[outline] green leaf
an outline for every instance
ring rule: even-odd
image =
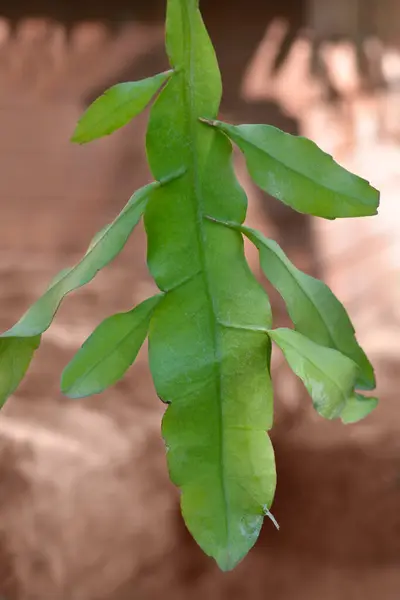
[[[360,389],[370,390],[375,388],[376,383],[372,366],[356,339],[353,326],[345,309],[326,284],[302,272],[294,266],[277,243],[267,238],[257,231],[244,227],[239,226],[240,230],[254,243],[259,250],[262,269],[267,278],[280,294],[285,302],[290,317],[296,330],[318,344],[332,348],[339,351],[356,362],[360,369],[356,385]]]
[[[269,332],[270,337],[280,347],[291,369],[301,379],[312,399],[315,408],[320,415],[328,419],[333,419],[340,416],[353,392],[358,369],[357,365],[347,357],[335,350],[318,345],[298,332],[283,327]]]
[[[161,299],[160,295],[145,301],[129,312],[116,314],[103,321],[90,336],[63,372],[61,386],[62,392],[71,398],[79,398],[99,393],[119,381],[133,363],[147,335],[149,324],[154,308]]]
[[[206,219],[206,214],[242,223],[246,213],[246,198],[234,175],[231,144],[222,133],[199,123],[199,117],[216,118],[221,96],[221,80],[214,52],[201,18],[196,0],[169,0],[167,15],[167,49],[175,72],[152,107],[147,138],[147,154],[154,177],[159,180],[182,168],[186,171],[181,178],[157,190],[146,208],[145,222],[148,238],[148,264],[152,275],[165,295],[154,311],[149,332],[149,350],[150,366],[158,396],[169,405],[162,423],[171,479],[182,489],[181,504],[186,524],[201,548],[225,570],[232,569],[256,542],[264,517],[273,501],[276,479],[273,448],[266,432],[272,425],[272,388],[268,369],[270,343],[266,333],[271,323],[271,311],[267,296],[245,262],[242,234],[228,229],[222,230]]]
[[[137,82],[127,82],[115,85],[106,91],[89,106],[79,121],[71,141],[79,144],[83,144],[108,135],[125,125],[144,110],[154,96],[171,75],[171,70]]]
[[[0,406],[1,408],[9,396],[14,392],[25,375],[34,354],[40,343],[40,336],[26,338],[10,338],[0,339]]]
[[[139,221],[143,213],[149,196],[160,185],[154,182],[135,193],[113,223],[103,229],[101,235],[97,235],[95,243],[91,243],[89,249],[81,261],[73,267],[65,269],[53,279],[52,284],[41,298],[35,302],[17,323],[0,337],[29,337],[41,334],[49,327],[64,296],[70,292],[90,282],[99,271],[113,260],[122,250],[132,231]]]
[[[332,219],[343,217],[356,217],[376,215],[379,204],[379,192],[369,185],[367,181],[351,173],[336,163],[331,156],[322,151],[315,143],[308,139],[291,135],[269,125],[245,125],[235,126],[217,121],[204,120],[225,133],[244,153],[250,175],[256,184],[263,190],[301,213]]]
[[[378,405],[378,399],[373,397],[366,397],[359,394],[354,394],[348,399],[344,408],[340,416],[343,423],[348,424],[357,422],[363,419],[371,413]]]

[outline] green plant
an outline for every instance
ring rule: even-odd
[[[276,483],[274,452],[267,433],[273,422],[273,401],[270,371],[271,339],[281,348],[289,364],[307,388],[317,411],[325,418],[353,422],[367,415],[376,405],[377,399],[364,397],[357,390],[375,389],[373,368],[357,342],[346,311],[325,284],[299,271],[275,242],[244,226],[247,199],[236,179],[232,164],[232,141],[244,153],[252,179],[261,188],[299,212],[326,218],[366,216],[376,214],[380,196],[366,181],[349,173],[308,139],[292,136],[266,125],[229,125],[217,120],[222,88],[216,57],[199,12],[198,0],[167,0],[166,44],[172,70],[140,82],[116,85],[91,105],[79,122],[72,140],[82,144],[111,133],[134,117],[158,94],[151,111],[147,135],[147,156],[155,181],[134,194],[117,218],[96,236],[79,265],[63,270],[17,324],[0,337],[1,374],[0,389],[2,403],[15,390],[26,371],[43,332],[48,328],[64,295],[88,282],[122,250],[123,246],[143,214],[148,240],[148,266],[160,292],[127,313],[114,315],[100,324],[62,374],[62,391],[70,397],[77,398],[101,392],[124,375],[148,335],[150,368],[158,395],[168,406],[162,423],[171,479],[181,490],[182,511],[187,526],[203,550],[224,570],[232,569],[256,542],[265,515],[269,516]],[[269,297],[251,273],[244,256],[243,236],[247,236],[259,249],[262,269],[284,300],[295,329],[273,329]]]

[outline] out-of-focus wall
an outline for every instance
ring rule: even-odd
[[[278,405],[274,432],[279,478],[274,513],[282,526],[279,533],[268,522],[256,548],[234,573],[222,575],[198,549],[182,525],[176,491],[168,481],[159,427],[164,408],[155,395],[147,368],[145,348],[126,378],[101,396],[78,402],[64,400],[58,392],[60,371],[97,323],[110,314],[128,309],[155,289],[145,267],[145,234],[139,228],[121,256],[91,284],[66,301],[46,336],[26,380],[0,414],[0,592],[9,600],[151,600],[160,599],[261,600],[270,595],[275,600],[376,600],[397,600],[400,583],[399,453],[396,346],[391,335],[391,353],[377,336],[383,329],[386,335],[396,327],[389,277],[398,265],[387,266],[387,229],[359,222],[320,224],[295,214],[253,189],[238,159],[238,172],[250,198],[249,222],[280,241],[298,266],[327,278],[345,301],[377,363],[382,406],[364,423],[351,427],[321,421],[313,412],[309,401],[276,354],[273,363]],[[143,149],[146,114],[113,136],[81,148],[67,142],[77,119],[88,102],[114,82],[147,76],[165,67],[161,3],[25,3],[11,2],[4,7],[0,28],[0,326],[5,330],[40,293],[57,271],[80,258],[93,234],[114,216],[134,189],[149,180]],[[379,165],[383,154],[374,154],[371,141],[360,155],[357,144],[342,143],[353,121],[340,118],[337,106],[328,104],[319,84],[309,73],[310,43],[302,28],[304,17],[302,3],[285,0],[277,7],[261,1],[221,3],[203,0],[204,14],[219,55],[225,83],[223,117],[234,122],[270,122],[293,133],[306,132],[349,165],[376,178],[377,185],[390,186]],[[273,59],[284,46],[289,51],[278,71],[272,70]],[[279,299],[272,294],[279,322],[286,322]],[[259,275],[256,255],[248,248],[250,263]],[[372,307],[375,319],[363,319]],[[383,315],[388,325],[381,330]]]

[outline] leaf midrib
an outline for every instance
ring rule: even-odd
[[[193,95],[194,91],[193,74],[194,60],[193,56],[194,48],[192,40],[192,23],[191,19],[193,12],[199,10],[189,11],[186,0],[181,0],[181,5],[184,12],[187,28],[183,23],[183,37],[184,53],[188,53],[189,57],[188,82],[184,76],[183,95],[187,110],[183,113],[188,116],[187,123],[192,163],[191,173],[193,173],[192,179],[193,193],[192,198],[194,198],[197,221],[197,237],[205,289],[209,302],[210,319],[213,338],[217,388],[217,392],[219,399],[219,424],[220,450],[219,454],[221,489],[225,510],[225,525],[227,548],[230,548],[230,530],[228,514],[229,510],[228,496],[223,464],[225,455],[224,446],[222,395],[222,379],[221,368],[222,358],[218,330],[218,323],[215,305],[211,290],[211,284],[207,272],[207,263],[205,253],[206,238],[204,230],[204,216],[203,206],[196,149],[196,126],[198,126],[198,119],[193,109],[194,103]]]

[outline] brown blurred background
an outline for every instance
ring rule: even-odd
[[[154,289],[145,265],[145,237],[138,229],[122,255],[91,284],[66,300],[37,355],[28,377],[0,414],[0,595],[9,600],[259,600],[399,600],[400,594],[400,412],[398,401],[400,378],[399,294],[400,278],[400,208],[400,0],[229,0],[202,0],[201,5],[219,56],[225,87],[222,117],[235,123],[266,122],[312,138],[344,165],[367,178],[383,192],[379,217],[325,223],[298,215],[253,188],[238,157],[238,173],[251,201],[247,221],[278,240],[298,266],[325,279],[344,302],[378,373],[380,406],[367,420],[351,427],[325,422],[315,414],[299,383],[291,376],[278,355],[274,357],[277,418],[273,433],[279,476],[274,513],[282,527],[278,533],[268,521],[256,548],[233,573],[223,574],[197,549],[180,519],[177,492],[169,482],[159,429],[164,406],[156,398],[147,368],[145,350],[124,380],[101,396],[78,402],[65,400],[58,391],[61,370],[94,327],[107,315],[130,308]],[[0,326],[7,329],[38,296],[55,273],[79,259],[93,235],[119,211],[133,190],[149,180],[143,149],[147,114],[109,138],[82,148],[68,143],[78,117],[89,103],[112,83],[148,76],[167,66],[163,46],[164,0],[3,0],[0,4],[0,192],[1,214],[0,259]],[[281,303],[273,293],[277,324],[286,322]],[[249,261],[259,276],[256,254],[249,248]]]

